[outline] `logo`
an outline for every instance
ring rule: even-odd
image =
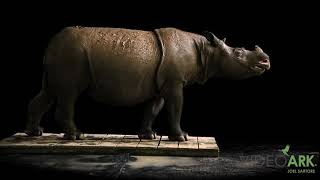
[[[288,167],[287,173],[294,174],[314,174],[316,173],[315,168],[318,165],[315,162],[314,154],[293,154],[289,152],[290,148],[290,145],[286,145],[285,148],[284,148],[280,150],[283,154],[285,156],[290,160],[287,160],[287,169]]]

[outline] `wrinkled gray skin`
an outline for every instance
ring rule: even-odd
[[[244,79],[259,75],[270,68],[269,57],[257,45],[254,51],[250,51],[243,48],[235,48],[227,46],[224,41],[220,40],[208,31],[201,35],[191,33],[172,28],[164,28],[153,31],[146,31],[111,28],[68,27],[59,32],[50,42],[45,54],[44,63],[44,72],[42,89],[38,95],[30,102],[26,132],[30,136],[42,136],[42,128],[39,126],[42,116],[55,101],[56,107],[55,117],[60,124],[66,139],[82,139],[83,135],[76,127],[73,119],[75,102],[80,93],[85,92],[98,101],[117,106],[131,106],[147,101],[139,138],[150,139],[155,138],[155,134],[152,130],[153,121],[163,107],[168,110],[169,130],[169,139],[175,141],[182,141],[187,140],[187,133],[181,130],[180,121],[183,104],[183,86],[195,83],[204,83],[207,79],[212,77],[234,79]]]

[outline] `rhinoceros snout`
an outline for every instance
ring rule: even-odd
[[[270,64],[270,60],[268,59],[262,59],[259,63],[259,65],[258,66],[266,70],[269,70],[271,66]]]

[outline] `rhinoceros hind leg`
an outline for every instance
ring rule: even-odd
[[[57,102],[57,104],[55,116],[56,120],[59,124],[65,134],[64,135],[64,139],[74,140],[79,139],[83,139],[84,137],[83,133],[82,133],[77,129],[75,124],[74,121],[74,107],[76,98],[71,98],[75,96],[69,95],[71,96],[68,96],[58,97]]]
[[[164,99],[161,97],[157,97],[159,98],[154,99],[147,103],[146,108],[144,113],[144,117],[142,122],[141,129],[139,135],[138,135],[140,139],[154,139],[156,138],[156,134],[153,130],[152,132],[152,125],[156,117],[164,106]]]
[[[40,127],[35,127],[31,129],[31,128],[25,130],[24,132],[29,136],[42,136],[43,132],[43,128],[39,126]]]
[[[43,132],[43,128],[40,127],[40,124],[43,114],[47,112],[50,107],[51,107],[53,103],[53,99],[49,96],[45,90],[41,90],[38,95],[33,98],[29,105],[28,110],[28,119],[26,127],[25,133],[30,136],[41,136]]]

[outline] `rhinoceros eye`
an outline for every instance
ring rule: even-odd
[[[235,57],[240,58],[242,57],[244,51],[243,48],[234,48],[234,53]]]

